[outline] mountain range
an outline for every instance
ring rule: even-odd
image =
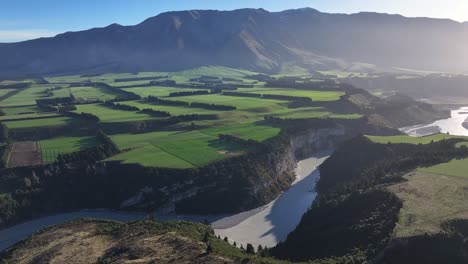
[[[116,24],[84,31],[63,33],[53,37],[0,45],[0,77],[99,72],[171,71],[211,65],[248,69],[267,73],[278,72],[286,65],[297,65],[310,70],[348,70],[361,71],[390,70],[399,68],[460,73],[468,71],[468,24],[442,19],[420,18],[408,18],[402,16],[376,13],[336,14],[323,13],[311,8],[271,12],[261,9],[243,9],[231,11],[197,10],[162,13],[133,26],[124,26]]]

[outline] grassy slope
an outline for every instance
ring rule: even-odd
[[[449,162],[426,168],[421,168],[418,170],[425,172],[438,174],[451,176],[466,177],[468,178],[468,159],[462,159],[458,160],[453,160]]]
[[[468,219],[468,207],[466,203],[468,196],[466,189],[468,189],[468,177],[456,177],[430,173],[418,170],[406,176],[407,181],[390,186],[389,189],[397,195],[403,202],[403,206],[400,212],[399,222],[394,233],[398,237],[406,237],[410,236],[435,233],[440,232],[440,224],[448,220],[459,218]]]

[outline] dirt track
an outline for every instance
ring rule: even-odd
[[[42,163],[41,155],[37,147],[37,143],[32,141],[27,141],[25,142],[18,142],[13,144],[12,149],[9,156],[8,163],[8,167],[15,167],[24,166],[37,165]]]

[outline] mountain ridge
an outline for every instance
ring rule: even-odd
[[[123,26],[115,23],[105,27],[73,32],[66,32],[53,37],[0,45],[0,57],[5,58],[6,63],[0,65],[0,76],[39,75],[104,71],[126,72],[143,71],[171,71],[211,65],[248,69],[263,72],[278,72],[284,63],[293,63],[310,70],[344,69],[356,63],[374,64],[377,68],[388,70],[395,67],[452,72],[462,72],[468,69],[468,51],[465,47],[468,42],[468,24],[446,19],[410,18],[399,15],[365,12],[353,14],[329,14],[310,8],[271,12],[261,9],[240,9],[232,11],[202,10],[175,11],[163,13],[131,26]]]

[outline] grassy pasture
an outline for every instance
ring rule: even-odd
[[[116,96],[107,92],[102,90],[102,89],[94,87],[72,87],[71,89],[70,87],[70,92],[77,98],[83,100],[99,100],[104,101],[114,99]]]
[[[418,170],[425,172],[431,173],[451,176],[464,177],[468,178],[468,159],[454,159],[447,163],[440,164],[430,167],[425,168],[421,168]]]
[[[177,168],[200,167],[214,161],[222,159],[230,156],[239,154],[244,148],[231,144],[227,144],[221,141],[215,136],[202,133],[198,131],[163,131],[141,134],[124,134],[111,136],[111,138],[121,150],[130,149],[130,151],[111,158],[111,160],[121,160],[128,163],[139,163],[146,166],[152,166],[167,167],[172,166]],[[156,158],[146,158],[151,157],[151,153],[155,153]]]
[[[40,109],[36,106],[34,105],[32,106],[13,107],[9,107],[1,108],[2,112],[3,110],[7,116],[20,115],[20,114],[33,113],[40,112]]]
[[[5,95],[16,90],[17,89],[0,89],[0,97]]]
[[[184,83],[188,82],[191,78],[197,78],[203,75],[214,76],[222,78],[225,77],[230,78],[243,79],[245,76],[257,74],[257,73],[244,70],[241,70],[224,67],[218,66],[209,66],[207,67],[201,67],[189,70],[174,72],[169,73],[170,79],[174,80],[179,83]],[[251,80],[245,80],[248,82]]]
[[[55,161],[59,154],[64,154],[78,151],[96,146],[97,142],[96,137],[63,137],[57,138],[47,140],[43,140],[38,142],[39,149],[41,152],[43,162],[47,163]]]
[[[237,90],[240,92],[253,93],[261,94],[284,95],[302,97],[308,97],[315,101],[335,101],[339,100],[341,96],[345,94],[344,92],[332,91],[317,91],[299,90],[284,88],[242,88]]]
[[[329,117],[327,118],[346,119],[354,119],[362,117],[362,115],[356,114],[334,114],[321,107],[303,107],[305,108],[293,109],[287,109],[280,111],[274,112],[273,115],[280,118],[287,119],[298,119],[319,118],[324,118]]]
[[[140,164],[144,166],[149,166],[171,168],[177,168],[182,169],[191,168],[195,167],[192,164],[170,154],[162,150],[157,147],[150,144],[144,144],[146,145],[137,148],[130,151],[119,154],[108,159],[109,160],[122,161],[123,163],[134,164]]]
[[[178,88],[170,87],[154,86],[150,86],[148,87],[142,87],[128,88],[124,88],[123,90],[135,93],[141,96],[142,97],[154,96],[159,97],[164,97],[169,96],[170,93],[175,92],[196,91],[200,91],[200,89],[192,89]]]
[[[47,98],[47,96],[43,93],[45,89],[53,87],[54,86],[48,85],[35,85],[31,87],[26,89],[25,89],[18,93],[0,102],[0,107],[5,106],[24,106],[35,105],[36,103],[36,99]]]
[[[431,234],[437,233],[441,231],[440,224],[448,220],[455,219],[468,219],[468,207],[465,202],[468,198],[468,177],[456,177],[419,171],[417,171],[405,176],[407,181],[390,186],[389,190],[395,193],[403,202],[403,206],[400,212],[399,220],[395,230],[395,237],[408,237],[416,235]]]
[[[458,136],[453,136],[445,134],[434,134],[434,135],[423,137],[400,136],[367,136],[370,140],[376,143],[385,144],[389,142],[395,144],[401,143],[410,144],[428,144],[432,142],[433,141],[435,142],[447,139],[458,138],[468,140],[468,137]]]
[[[3,122],[9,129],[30,128],[40,127],[65,125],[71,120],[67,117],[50,117],[52,118],[31,119],[27,120],[7,121]]]
[[[154,118],[148,115],[130,111],[126,111],[113,109],[103,106],[99,104],[85,104],[81,105],[76,105],[77,109],[73,112],[82,113],[80,112],[89,113],[98,116],[101,122],[109,122],[107,123],[116,122],[122,122],[137,121],[153,119]]]
[[[239,110],[250,110],[254,111],[257,109],[263,109],[264,112],[274,111],[276,109],[283,109],[284,107],[280,106],[281,103],[285,103],[285,101],[265,99],[251,98],[231,96],[227,96],[218,94],[212,94],[208,95],[201,95],[180,97],[168,98],[166,99],[173,100],[189,102],[197,102],[213,104],[218,104],[234,106]]]
[[[70,96],[71,88],[67,87],[57,90],[52,91],[54,97],[68,97]]]
[[[235,124],[216,127],[205,129],[200,132],[202,132],[209,135],[216,136],[220,134],[227,134],[239,137],[247,140],[249,139],[259,141],[263,141],[275,136],[280,132],[280,129],[278,128],[251,123],[244,123],[240,124]]]
[[[34,119],[40,118],[51,117],[60,116],[56,113],[52,113],[48,112],[49,113],[35,113],[16,115],[8,116],[0,116],[0,121],[7,120],[11,120],[9,121],[15,120]]]
[[[220,112],[218,111],[204,109],[194,108],[185,107],[171,106],[158,105],[150,104],[140,101],[124,101],[126,102],[121,102],[124,104],[134,106],[140,109],[141,110],[147,108],[145,109],[150,109],[169,112],[172,116],[179,115],[200,114],[217,114]]]

